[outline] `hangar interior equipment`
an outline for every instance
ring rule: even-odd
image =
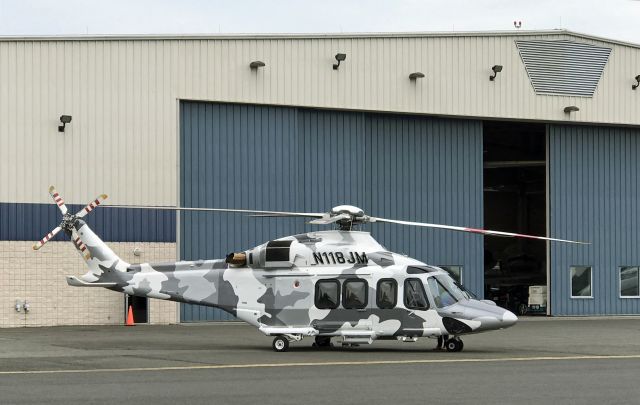
[[[547,195],[546,124],[497,121],[483,121],[483,169],[484,227],[488,229],[509,230],[520,233],[538,235],[547,235]],[[484,270],[485,296],[498,302],[516,312],[522,303],[527,305],[529,286],[547,286],[547,242],[528,239],[494,238],[484,238]]]

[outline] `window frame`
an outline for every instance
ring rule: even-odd
[[[359,278],[348,278],[343,281],[342,290],[341,295],[342,293],[342,305],[344,309],[354,309],[358,310],[361,309],[365,309],[368,307],[369,289],[369,285],[367,280]],[[346,306],[347,299],[346,294],[347,290],[346,285],[350,283],[354,283],[356,282],[364,283],[365,287],[365,293],[363,306]]]
[[[420,278],[413,277],[404,279],[403,288],[403,303],[406,309],[413,310],[418,310],[425,311],[431,309],[431,304],[429,299],[429,295],[426,293],[423,281]],[[426,302],[427,306],[426,308],[410,307],[408,306],[406,301],[407,297],[406,290],[407,292],[407,283],[410,281],[417,281],[419,284]]]
[[[339,308],[341,303],[341,293],[342,295],[340,281],[334,278],[330,278],[328,279],[320,279],[316,281],[314,288],[314,304],[317,309],[327,310],[333,310]],[[335,307],[318,307],[318,291],[320,283],[332,283],[336,285],[338,290],[337,291],[337,301]]]
[[[594,299],[593,280],[593,266],[587,265],[570,265],[569,268],[569,291],[571,299]],[[572,273],[574,268],[588,268],[590,276],[589,282],[590,290],[590,296],[573,296],[573,277]]]
[[[636,299],[640,298],[640,266],[619,266],[618,269],[618,286],[619,298],[622,299]],[[638,295],[622,295],[622,277],[621,279],[622,274],[621,274],[623,269],[625,269],[626,268],[636,268],[638,273]]]
[[[393,309],[397,307],[398,301],[398,285],[397,280],[391,278],[383,278],[379,279],[376,285],[376,305],[378,309]],[[390,307],[385,306],[385,307],[380,306],[380,302],[379,298],[378,291],[380,291],[380,284],[384,282],[392,282],[394,286],[394,290],[393,305]]]

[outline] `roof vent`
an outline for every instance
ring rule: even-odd
[[[536,94],[592,97],[595,91],[612,49],[603,47],[563,40],[516,40],[516,44]]]

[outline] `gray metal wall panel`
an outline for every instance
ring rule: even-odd
[[[482,227],[482,139],[480,122],[349,112],[241,105],[182,102],[181,108],[181,203],[185,206],[235,207],[278,210],[325,211],[336,205],[347,203],[359,206],[375,216]],[[254,219],[239,215],[194,213],[182,215],[181,222],[180,254],[182,259],[194,259],[220,257],[229,252],[254,246],[272,238],[321,228],[306,225],[301,219]],[[482,294],[482,236],[377,224],[372,229],[376,237],[390,249],[405,253],[433,264],[464,266],[463,282],[477,293]],[[218,312],[182,305],[182,320],[203,320],[220,319]]]
[[[638,247],[640,227],[638,204],[640,189],[640,165],[637,158],[640,154],[640,130],[622,128],[551,125],[549,129],[550,211],[550,231],[553,236],[591,241],[591,246],[578,246],[559,244],[551,244],[551,302],[553,315],[636,314],[640,311],[640,299],[630,298],[619,298],[619,266],[640,265],[640,253]],[[569,269],[571,265],[592,265],[592,299],[571,299]]]

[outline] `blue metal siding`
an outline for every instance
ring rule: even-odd
[[[354,204],[375,216],[482,227],[482,131],[480,121],[456,120],[261,106],[183,102],[180,109],[181,171],[180,203],[186,206],[219,207],[305,211],[325,211],[338,204]],[[277,237],[321,228],[308,225],[301,219],[263,219],[234,214],[186,213],[181,216],[180,256],[184,259],[221,258],[228,252],[245,249]],[[483,288],[482,237],[383,224],[368,226],[379,241],[392,250],[405,253],[433,264],[464,265],[463,282],[481,296]],[[218,313],[183,304],[181,312],[183,321],[218,319]]]
[[[553,315],[636,314],[640,312],[640,299],[619,298],[619,266],[640,265],[640,252],[638,248],[640,225],[638,202],[640,187],[640,129],[550,125],[549,130],[550,210],[550,231],[555,237],[585,240],[591,242],[590,246],[577,246],[562,244],[551,244],[551,306]],[[571,299],[569,268],[572,264],[592,266],[592,298]]]
[[[103,240],[108,241],[167,242],[176,242],[176,221],[174,212],[148,209],[113,209],[100,207],[85,217],[86,221]],[[18,203],[0,203],[0,240],[38,241],[61,222],[62,216],[56,205],[52,204]],[[67,204],[68,209],[72,212],[76,212],[82,209],[85,205]],[[59,233],[53,240],[58,241],[67,240],[63,233]]]

